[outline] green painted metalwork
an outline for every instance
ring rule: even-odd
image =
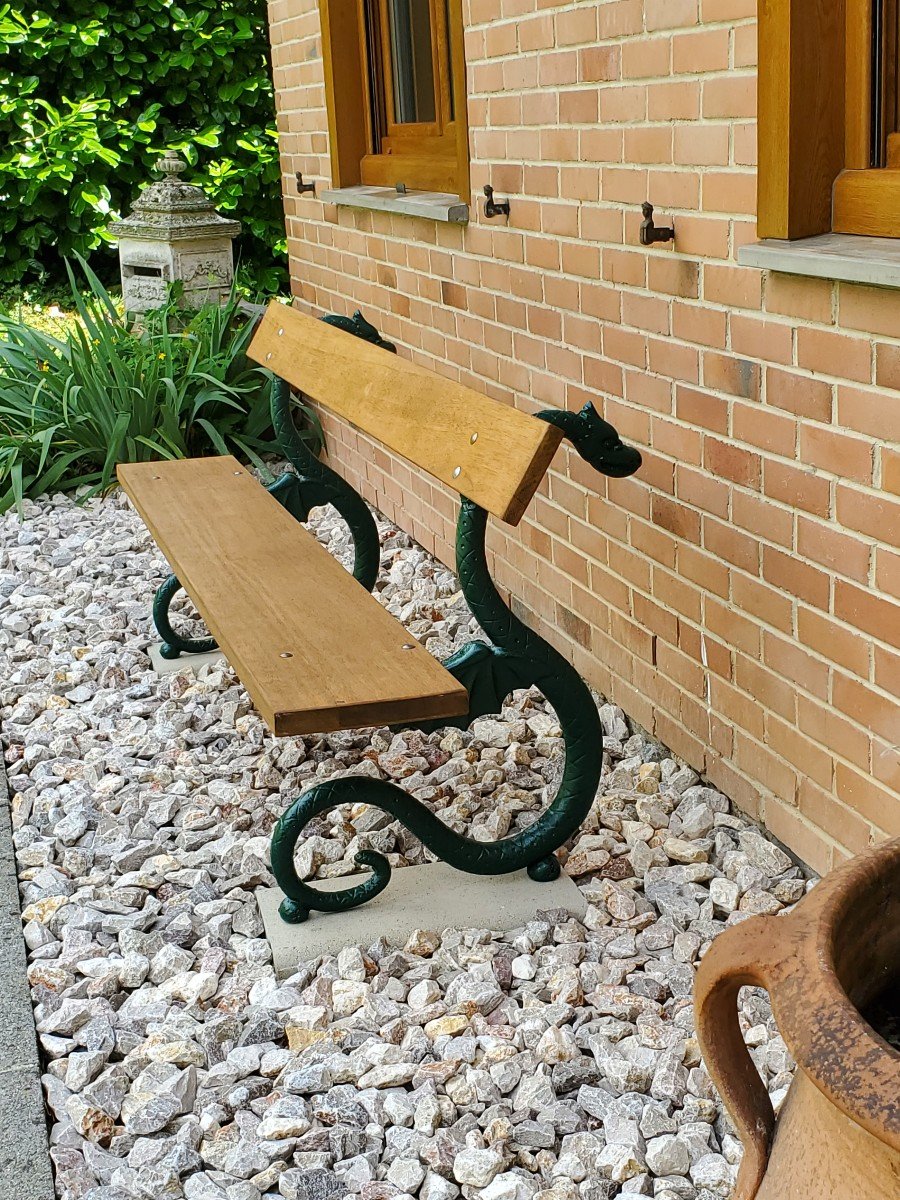
[[[174,597],[181,589],[180,580],[172,573],[159,587],[154,598],[152,610],[152,618],[157,631],[162,640],[159,653],[166,659],[177,659],[182,653],[207,653],[217,649],[218,644],[214,638],[188,638],[181,635],[172,627],[169,614],[170,606]]]
[[[351,318],[335,314],[328,315],[322,318],[323,322],[350,333],[362,339],[392,352],[396,353],[396,346],[382,337],[374,326],[364,318],[360,311],[356,310]]]
[[[564,774],[552,804],[535,823],[515,835],[490,843],[477,842],[453,831],[423,805],[394,784],[362,777],[346,777],[313,787],[296,800],[278,822],[272,838],[271,863],[276,878],[286,897],[279,909],[283,920],[295,924],[307,919],[311,911],[336,912],[352,909],[379,894],[389,883],[391,869],[386,857],[374,851],[362,851],[355,861],[372,872],[362,884],[339,892],[323,892],[299,880],[294,864],[295,846],[309,820],[341,803],[362,803],[383,809],[399,820],[434,853],[458,870],[476,874],[504,874],[525,868],[534,880],[547,881],[557,877],[561,871],[555,853],[582,825],[596,794],[602,763],[602,731],[595,703],[585,682],[565,658],[512,613],[498,592],[488,569],[485,544],[488,513],[463,497],[457,532],[457,569],[464,597],[492,644],[479,640],[469,644],[443,664],[469,690],[470,711],[457,722],[435,722],[423,729],[456,724],[465,728],[475,717],[500,710],[505,697],[516,688],[537,687],[555,709],[563,734],[566,753]],[[621,478],[640,467],[640,453],[622,443],[615,430],[588,405],[577,415],[546,409],[539,417],[562,428],[585,459],[600,472]]]
[[[291,409],[291,396],[289,384],[277,377],[272,378],[270,406],[272,422],[280,448],[294,470],[283,474],[266,488],[292,516],[302,523],[306,523],[312,508],[331,503],[347,523],[354,541],[354,576],[369,592],[375,586],[380,564],[380,547],[377,528],[370,509],[356,491],[333,470],[314,456],[296,429]],[[184,653],[204,653],[218,649],[214,638],[195,639],[183,637],[173,628],[169,614],[171,603],[182,586],[175,575],[170,575],[159,588],[154,599],[152,614],[155,626],[162,640],[160,652],[164,658],[175,659]],[[383,341],[372,326],[357,312],[354,318],[324,318],[329,323],[344,322],[340,326],[362,338],[393,350],[391,343]]]
[[[380,565],[380,546],[377,527],[370,508],[354,489],[333,470],[314,456],[296,430],[290,410],[290,387],[282,379],[274,378],[272,386],[272,421],[280,446],[295,472],[282,475],[268,490],[299,520],[305,523],[312,508],[327,504],[333,505],[349,527],[354,543],[353,575],[368,591],[372,590],[377,579]]]
[[[639,451],[623,442],[614,426],[600,417],[592,403],[588,402],[578,413],[555,409],[542,410],[536,414],[537,418],[560,428],[586,462],[601,474],[617,478],[630,476],[639,469],[642,459]]]

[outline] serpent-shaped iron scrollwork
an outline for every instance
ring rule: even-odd
[[[354,543],[353,576],[370,592],[374,587],[380,567],[380,547],[377,527],[370,508],[354,489],[337,473],[313,455],[297,431],[291,412],[289,384],[277,377],[273,380],[271,405],[273,426],[281,448],[296,473],[284,473],[268,490],[299,520],[305,523],[312,508],[327,504],[333,505],[350,529]]]
[[[277,376],[272,378],[270,406],[273,427],[282,453],[295,470],[281,474],[267,489],[292,516],[302,523],[307,522],[311,509],[320,505],[332,504],[349,526],[354,542],[353,576],[369,591],[375,586],[380,564],[380,548],[377,528],[370,509],[356,491],[335,472],[314,455],[298,432],[293,419],[290,386]],[[171,574],[159,588],[154,599],[152,614],[155,626],[162,640],[160,652],[165,659],[176,659],[183,653],[205,653],[217,649],[217,642],[211,637],[199,639],[182,637],[172,627],[169,612],[173,598],[181,588],[178,578]],[[348,330],[360,337],[394,349],[375,334],[374,340],[367,330],[375,330],[357,313],[360,324],[355,319],[341,318],[353,327]]]
[[[339,328],[375,345],[396,353],[396,346],[382,337],[376,328],[362,315],[361,311],[356,310],[351,318],[337,314],[331,314],[322,318],[323,322]]]
[[[467,725],[474,717],[499,710],[505,697],[514,689],[536,686],[555,709],[563,734],[566,757],[562,780],[550,807],[531,825],[516,834],[490,843],[475,841],[452,830],[422,804],[393,783],[352,776],[317,785],[300,796],[279,820],[271,842],[271,863],[276,878],[286,897],[279,910],[283,920],[295,924],[307,919],[311,911],[338,912],[354,908],[378,895],[387,885],[392,871],[386,857],[369,849],[355,856],[357,865],[372,869],[364,882],[338,892],[323,892],[300,880],[294,865],[295,846],[309,820],[341,803],[375,805],[401,821],[428,849],[456,869],[475,874],[502,874],[525,868],[533,879],[547,881],[557,877],[561,869],[554,853],[582,824],[595,797],[602,766],[602,726],[589,688],[564,657],[509,610],[489,574],[485,545],[488,513],[475,503],[463,497],[457,532],[457,568],[462,590],[472,612],[493,644],[473,641],[443,664],[469,691],[470,712],[459,721],[431,723]],[[641,463],[640,454],[620,441],[617,433],[588,406],[578,415],[547,410],[538,416],[562,427],[586,459],[599,470],[612,475],[630,475]]]
[[[635,473],[641,465],[642,459],[640,452],[622,441],[614,426],[600,417],[592,403],[587,402],[577,414],[565,410],[551,409],[542,410],[536,414],[537,418],[558,427],[573,444],[582,458],[598,472],[616,478],[626,477]]]

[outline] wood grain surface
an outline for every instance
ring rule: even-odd
[[[305,734],[462,715],[468,708],[467,692],[457,681],[232,456],[118,466],[119,480],[269,726],[278,735]]]

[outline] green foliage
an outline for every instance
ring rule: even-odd
[[[209,304],[192,313],[179,308],[174,294],[166,306],[148,315],[142,330],[131,333],[99,280],[82,261],[88,284],[87,299],[80,294],[70,273],[77,320],[62,338],[0,313],[0,512],[44,492],[88,486],[90,496],[112,485],[117,463],[231,452],[262,467],[261,455],[278,453],[269,413],[269,373],[247,360],[244,353],[252,335],[252,323],[238,312],[236,295],[224,306]],[[320,430],[306,409],[308,430],[302,434],[320,449]]]
[[[65,291],[65,298],[62,304],[58,303],[58,299],[62,294],[62,289],[55,289],[51,295],[47,295],[40,289],[25,288],[9,285],[0,285],[0,310],[14,316],[16,320],[37,329],[41,329],[58,337],[64,335],[67,329],[77,319],[72,308],[72,299],[67,287]]]
[[[114,213],[124,215],[163,151],[177,149],[191,164],[183,179],[201,184],[221,211],[240,220],[244,228],[238,250],[256,285],[272,293],[283,283],[286,261],[273,97],[269,73],[265,0],[96,0],[39,0],[34,4],[0,3],[0,283],[63,276],[62,258],[74,252],[84,255],[105,241],[105,228]]]

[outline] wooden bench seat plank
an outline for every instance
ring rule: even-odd
[[[512,407],[485,396],[312,317],[272,301],[247,352],[250,358],[271,370],[331,412],[343,418],[504,521],[517,525],[540,483],[561,440],[562,431]]]
[[[120,465],[118,479],[271,729],[278,735],[297,735],[462,715],[469,709],[467,692],[451,675],[232,456]]]

